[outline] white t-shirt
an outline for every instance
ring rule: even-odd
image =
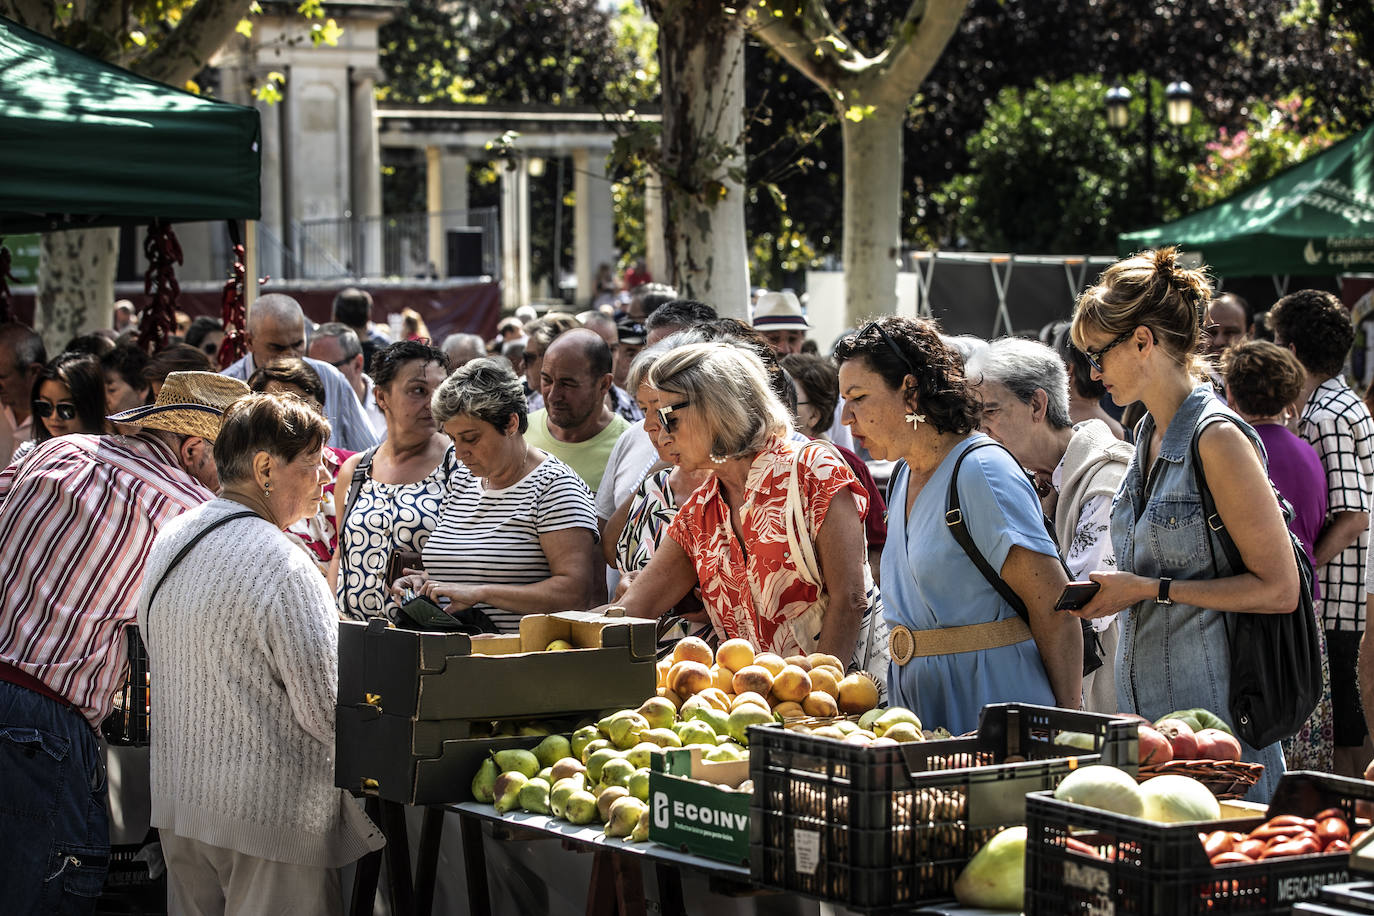
[[[605,521],[612,516],[617,508],[630,498],[649,470],[659,459],[659,455],[641,420],[633,424],[621,434],[610,452],[601,485],[594,497],[597,517]]]
[[[426,571],[431,577],[449,583],[527,585],[550,577],[551,568],[538,539],[541,534],[578,527],[588,528],[595,534],[598,529],[590,491],[574,470],[551,455],[519,481],[506,488],[489,490],[461,464],[451,478],[451,489],[442,506],[439,523],[426,542],[422,556]],[[480,605],[476,607],[489,615],[502,633],[518,633],[520,615]]]

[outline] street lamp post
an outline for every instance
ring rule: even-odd
[[[1144,173],[1144,186],[1152,218],[1159,219],[1161,212],[1155,186],[1154,150],[1157,132],[1156,114],[1153,81],[1147,75],[1144,79],[1145,84],[1143,132],[1145,150]],[[1193,92],[1191,85],[1185,81],[1176,81],[1168,84],[1165,90],[1166,109],[1165,113],[1167,122],[1175,127],[1186,124],[1191,120]],[[1119,85],[1108,89],[1105,99],[1106,115],[1109,127],[1119,131],[1127,127],[1130,119],[1129,104],[1133,96],[1129,88]]]

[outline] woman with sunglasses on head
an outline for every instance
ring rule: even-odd
[[[846,663],[868,661],[859,637],[868,605],[863,519],[869,505],[865,492],[843,460],[828,450],[793,441],[788,411],[772,389],[762,360],[744,347],[722,342],[683,345],[661,356],[648,371],[648,384],[658,393],[655,414],[658,447],[684,471],[709,474],[679,508],[653,556],[619,601],[632,616],[659,617],[699,583],[703,603],[719,637],[747,639],[755,649],[784,657],[824,652]],[[814,582],[805,568],[803,540],[814,548],[820,574]],[[789,501],[798,500],[805,530],[789,531]]]
[[[11,462],[17,462],[43,442],[56,437],[75,434],[99,435],[106,431],[106,399],[104,381],[99,360],[90,354],[63,353],[49,361],[38,375],[32,390],[31,412],[38,420],[34,427],[34,438],[20,445]]]
[[[1267,477],[1262,443],[1252,427],[1216,398],[1199,357],[1200,321],[1211,295],[1204,273],[1179,266],[1172,246],[1116,262],[1078,299],[1072,327],[1072,337],[1118,405],[1140,400],[1148,410],[1139,429],[1137,449],[1112,509],[1111,531],[1117,570],[1091,573],[1101,590],[1076,614],[1087,619],[1121,612],[1116,685],[1120,709],[1155,719],[1175,710],[1202,707],[1229,721],[1230,654],[1226,613],[1291,613],[1299,599],[1299,575],[1282,514]],[[1244,561],[1245,570],[1232,570],[1224,552],[1212,545],[1194,468],[1194,443],[1219,516]],[[1242,743],[1243,759],[1264,764],[1263,776],[1246,797],[1267,802],[1285,766],[1278,743],[1257,749]]]
[[[984,704],[1017,701],[1077,709],[1081,704],[1083,635],[1079,622],[1053,610],[1067,580],[1031,482],[1011,455],[978,430],[982,401],[964,376],[963,361],[931,321],[890,317],[871,322],[836,345],[840,391],[846,402],[842,419],[875,459],[901,460],[889,486],[888,535],[882,558],[883,601],[891,634],[890,703],[912,707],[929,727],[943,726],[956,734],[976,730]],[[1025,619],[977,566],[947,523],[947,498],[956,470],[959,507],[972,548],[1026,609]]]

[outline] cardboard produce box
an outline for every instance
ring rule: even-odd
[[[496,737],[472,737],[472,723],[464,720],[421,720],[382,714],[374,705],[336,706],[335,785],[356,793],[375,795],[386,800],[415,805],[446,804],[471,800],[471,781],[489,753],[509,748],[534,748],[544,736]]]
[[[648,835],[652,841],[687,852],[735,864],[748,864],[750,831],[749,809],[752,793],[737,788],[749,778],[749,761],[709,762],[702,760],[703,747],[692,746],[652,755],[649,793],[650,818]],[[697,780],[707,780],[714,785],[705,785]]]
[[[340,621],[338,706],[371,705],[387,716],[425,720],[502,719],[637,706],[656,691],[656,621],[602,616],[586,611],[523,616],[519,635],[470,637],[456,633],[423,632],[393,628],[384,620]],[[549,652],[544,649],[559,638],[570,643],[574,649]]]

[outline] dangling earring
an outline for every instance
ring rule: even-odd
[[[926,422],[926,418],[924,414],[916,414],[909,411],[905,416],[905,420],[913,425],[913,429],[917,429],[921,423]]]
[[[263,486],[264,494],[270,496],[270,482],[265,482]]]

